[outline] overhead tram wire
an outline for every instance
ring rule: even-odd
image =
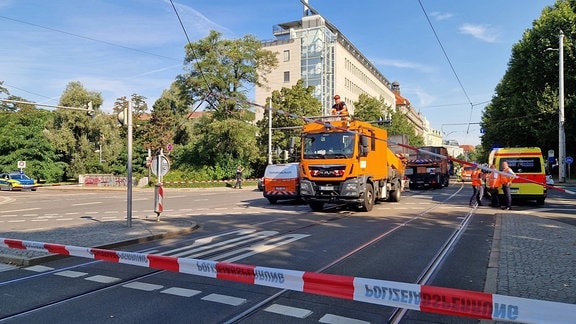
[[[205,75],[199,65],[198,71],[207,88],[208,92],[199,103],[197,107],[191,111],[194,112],[201,106],[202,102],[204,102],[207,97],[214,93],[209,84],[207,80]],[[173,9],[181,27],[189,45],[192,45],[190,38],[180,16],[177,9],[174,4],[173,0],[170,0],[170,3]],[[192,46],[190,46],[191,53],[195,61],[198,62],[198,58]],[[211,101],[206,101],[212,108],[216,109]]]
[[[436,39],[448,63],[464,94],[467,99],[470,106],[470,112],[469,123],[471,122],[473,109],[474,105],[471,100],[458,75],[439,37],[423,5],[421,0],[418,0],[419,4]],[[469,133],[470,125],[468,125],[467,134]]]
[[[0,15],[0,18],[13,21],[19,23],[36,27],[44,29],[51,31],[56,32],[83,39],[101,43],[111,46],[126,49],[132,51],[154,56],[170,60],[179,61],[179,59],[149,52],[144,51],[137,49],[121,45],[105,41],[94,38],[81,35],[61,30],[55,28],[49,27],[44,26],[28,22]]]

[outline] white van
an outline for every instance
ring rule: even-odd
[[[268,199],[271,204],[273,204],[282,199],[300,199],[300,163],[288,163],[286,164],[272,164],[267,166],[265,172],[263,179],[263,196]]]

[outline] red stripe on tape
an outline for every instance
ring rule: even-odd
[[[483,319],[492,319],[493,302],[492,295],[487,293],[467,291],[461,290],[423,285],[421,288],[421,296],[420,309],[427,312],[444,314],[471,317]]]
[[[316,273],[306,272],[303,277],[304,281],[304,287],[303,291],[305,292],[347,299],[353,299],[354,293],[354,277],[337,275]]]
[[[149,266],[156,269],[160,269],[172,271],[177,272],[179,272],[180,268],[179,266],[178,259],[173,257],[156,255],[147,255],[147,257],[149,261]]]
[[[70,254],[65,245],[53,244],[47,243],[43,245],[50,253],[52,253],[64,255],[68,255]]]
[[[217,276],[218,280],[219,279],[242,282],[252,284],[254,284],[255,278],[255,271],[254,273],[255,266],[237,264],[225,263],[221,262],[216,264]]]
[[[5,239],[4,242],[9,248],[20,249],[24,250],[28,249],[26,247],[21,240],[9,239]]]
[[[119,257],[116,253],[115,251],[94,248],[90,250],[94,254],[94,259],[101,260],[118,263],[119,259]]]

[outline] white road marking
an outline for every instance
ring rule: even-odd
[[[122,286],[128,288],[146,291],[152,291],[161,289],[165,286],[154,284],[152,284],[140,282],[133,282],[122,285]]]
[[[26,270],[32,271],[35,272],[44,272],[54,270],[54,268],[40,265],[34,265],[36,266],[32,266],[24,268]]]
[[[233,306],[238,306],[246,302],[246,299],[236,297],[217,294],[210,294],[200,299],[207,301],[210,301]]]
[[[102,204],[102,202],[89,202],[85,203],[82,203],[72,204],[72,206],[82,206],[89,205]]]
[[[288,306],[276,304],[274,304],[264,309],[264,311],[293,317],[298,318],[305,318],[313,313],[311,310],[299,308]]]
[[[171,287],[160,292],[162,293],[174,295],[184,297],[191,297],[193,296],[201,293],[201,291],[188,289],[176,287]]]
[[[84,276],[88,274],[89,273],[75,271],[69,270],[65,270],[67,271],[63,271],[55,273],[55,275],[62,276],[70,278],[76,278]]]
[[[37,210],[41,208],[28,208],[26,209],[9,210],[0,211],[0,213],[6,213],[17,212],[28,211]]]
[[[85,278],[87,280],[102,283],[110,283],[115,282],[121,280],[118,278],[100,275],[96,275],[94,276],[93,276]]]
[[[311,235],[299,234],[289,234],[291,235],[286,235],[276,238],[264,243],[249,247],[244,248],[220,255],[219,255],[211,260],[220,260],[228,257],[242,252],[247,251],[247,252],[234,257],[229,258],[223,261],[226,262],[235,262],[253,255],[271,250],[275,248],[304,238]]]
[[[325,314],[319,321],[320,323],[339,324],[367,324],[371,322],[369,322],[340,316],[331,314]]]

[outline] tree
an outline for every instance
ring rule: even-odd
[[[272,92],[272,128],[300,127],[306,123],[304,119],[296,118],[293,116],[320,116],[322,109],[322,104],[313,96],[314,86],[305,87],[303,81],[299,80],[295,85],[290,88],[284,88]],[[273,148],[278,148],[282,150],[290,150],[290,138],[300,137],[301,128],[289,129],[277,130],[272,132],[272,142]],[[261,152],[268,152],[269,118],[269,110],[266,110],[262,120],[258,121],[257,125],[259,129],[258,143]],[[263,165],[267,163],[266,154],[261,154],[262,160],[260,164]],[[297,152],[293,152],[292,157],[297,156]],[[266,100],[269,102],[270,98]]]
[[[190,107],[194,106],[201,102],[207,102],[205,110],[213,111],[215,119],[221,120],[229,118],[239,118],[247,121],[245,110],[249,108],[246,96],[246,92],[254,85],[263,86],[267,80],[266,76],[278,63],[275,53],[262,49],[262,43],[252,35],[248,35],[236,40],[221,39],[221,33],[212,30],[207,37],[195,43],[191,43],[186,46],[185,64],[188,72],[177,77],[177,82],[186,105]]]
[[[0,154],[0,169],[5,170],[15,170],[17,161],[26,161],[26,168],[24,171],[31,177],[48,181],[54,181],[59,180],[63,173],[65,165],[59,163],[59,157],[53,146],[44,135],[44,129],[46,122],[53,117],[53,113],[45,110],[39,110],[30,105],[23,105],[19,104],[21,108],[18,111],[9,113],[5,112],[0,113]]]
[[[484,131],[482,146],[485,152],[489,152],[493,147],[514,146],[539,146],[543,151],[558,146],[558,70],[559,58],[558,47],[560,30],[564,32],[565,119],[566,143],[575,142],[576,111],[574,107],[576,103],[576,55],[574,47],[576,36],[576,1],[557,0],[554,5],[544,8],[540,17],[534,21],[531,29],[525,31],[521,40],[513,46],[506,73],[495,89],[495,96],[483,112],[481,126]],[[574,148],[566,148],[574,153]]]
[[[79,174],[89,172],[99,172],[101,169],[99,158],[99,153],[95,152],[102,133],[107,133],[95,121],[101,113],[99,108],[103,101],[100,93],[86,90],[79,81],[69,82],[60,99],[59,106],[72,107],[84,107],[87,103],[91,101],[95,110],[96,116],[93,118],[80,111],[58,108],[55,112],[54,118],[48,124],[45,132],[55,149],[57,154],[61,155],[61,161],[67,165],[65,172],[64,178],[77,178]]]
[[[367,121],[389,120],[392,122],[388,125],[384,124],[377,127],[386,129],[389,135],[408,135],[409,144],[413,146],[420,146],[424,145],[424,141],[422,135],[417,135],[414,127],[404,113],[399,110],[393,110],[390,106],[386,104],[384,98],[377,99],[377,98],[364,94],[360,94],[358,102],[353,103],[356,107],[355,111],[354,118]]]

